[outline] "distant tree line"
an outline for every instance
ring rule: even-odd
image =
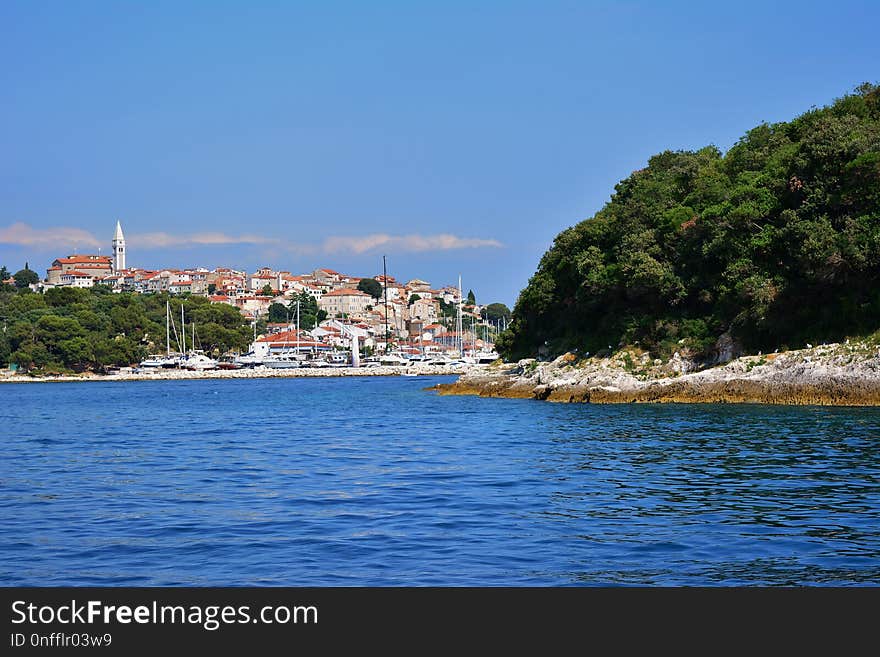
[[[192,323],[195,322],[196,346],[211,354],[218,355],[231,350],[244,350],[252,340],[252,330],[237,308],[226,304],[212,304],[205,297],[155,294],[114,293],[104,285],[86,289],[67,287],[50,288],[43,294],[34,293],[27,287],[5,286],[0,291],[0,319],[3,331],[0,335],[0,364],[16,364],[23,369],[47,371],[85,371],[137,363],[150,353],[165,352],[166,337],[165,320],[168,299],[178,335],[182,305],[187,326],[187,345],[192,339]],[[172,335],[172,349],[176,351],[176,340]]]

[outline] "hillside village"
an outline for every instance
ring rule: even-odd
[[[402,283],[392,276],[379,273],[371,277],[359,277],[324,268],[300,274],[263,267],[252,273],[226,267],[151,270],[127,266],[127,250],[121,225],[118,221],[112,243],[112,255],[74,254],[54,259],[47,269],[45,278],[29,286],[37,293],[57,288],[90,288],[101,286],[118,293],[153,294],[164,293],[182,297],[204,297],[214,304],[227,304],[236,308],[254,328],[254,344],[274,351],[283,349],[292,343],[318,351],[347,348],[355,335],[366,352],[385,352],[392,348],[403,354],[409,353],[457,355],[492,348],[495,336],[504,328],[507,317],[485,312],[487,307],[477,304],[472,293],[462,300],[459,287],[451,285],[437,286],[417,278]],[[305,322],[297,334],[297,308],[311,306],[312,322]],[[457,316],[461,302],[461,320]]]

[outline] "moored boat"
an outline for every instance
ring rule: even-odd
[[[218,362],[202,353],[196,352],[191,352],[180,359],[180,367],[189,370],[198,371],[218,369]]]
[[[172,367],[176,365],[176,359],[165,355],[151,355],[139,363],[139,366],[143,368],[155,368]]]

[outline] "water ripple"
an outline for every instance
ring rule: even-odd
[[[520,400],[438,397],[421,389],[436,380],[375,379],[236,380],[8,386],[1,427],[5,455],[0,464],[0,583],[7,585],[871,585],[880,584],[880,409],[804,408],[745,406],[617,406],[559,405]]]

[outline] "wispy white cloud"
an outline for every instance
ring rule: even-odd
[[[7,244],[40,248],[65,247],[86,247],[95,248],[103,245],[90,232],[81,229],[70,227],[59,227],[40,229],[34,228],[22,222],[18,222],[4,228],[0,227],[0,244]]]
[[[488,247],[496,248],[504,246],[498,241],[493,239],[467,238],[461,237],[450,234],[422,235],[414,234],[402,236],[397,236],[385,234],[374,234],[363,236],[342,236],[330,237],[324,241],[322,250],[326,253],[348,253],[359,254],[382,248],[410,252],[419,252]]]
[[[128,244],[138,247],[147,248],[163,248],[201,246],[215,246],[245,244],[277,244],[279,240],[255,235],[232,236],[221,232],[205,232],[186,235],[176,235],[164,232],[151,232],[153,233],[133,234],[126,238]]]
[[[504,246],[498,240],[464,237],[448,234],[422,235],[392,235],[381,233],[358,236],[332,236],[318,244],[298,243],[253,234],[231,235],[221,232],[203,232],[188,234],[175,234],[164,232],[150,232],[126,236],[129,247],[135,249],[192,248],[218,246],[251,245],[263,247],[267,252],[278,254],[283,252],[304,255],[320,253],[327,254],[349,254],[358,255],[381,249],[399,252],[422,252],[480,248],[498,248]],[[4,228],[0,226],[0,243],[46,249],[73,247],[80,248],[100,248],[109,245],[109,239],[100,240],[87,230],[71,227],[60,227],[40,229],[18,222]]]

